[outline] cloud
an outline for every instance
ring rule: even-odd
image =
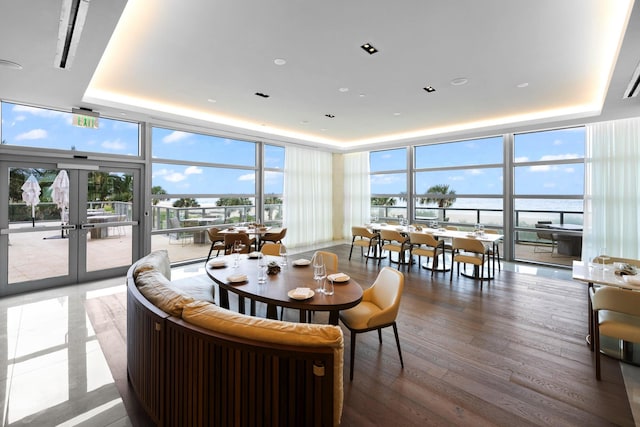
[[[377,184],[384,185],[393,183],[400,182],[400,180],[397,176],[389,174],[384,174],[380,175],[372,175],[371,178],[371,183],[373,184]]]
[[[480,169],[472,169],[467,172],[467,173],[471,175],[483,175],[484,173],[484,171]]]
[[[203,169],[199,167],[195,166],[190,166],[186,168],[184,172],[185,175],[201,174],[203,173]]]
[[[48,135],[46,130],[42,129],[33,129],[33,130],[20,134],[16,136],[16,140],[34,140],[47,138]]]
[[[529,160],[529,158],[525,156],[521,156],[523,157],[516,157],[514,160],[515,163],[528,162]]]
[[[119,139],[117,139],[113,141],[106,140],[108,141],[104,141],[100,144],[102,148],[115,151],[121,151],[127,148],[125,144]]]
[[[570,153],[566,153],[568,154],[549,155],[545,155],[540,158],[540,161],[548,161],[560,160],[575,159],[584,157],[577,154]]]
[[[535,165],[537,166],[532,166],[528,169],[532,172],[546,172],[551,170],[551,166],[549,165]]]
[[[178,172],[169,172],[171,173],[167,173],[164,177],[165,180],[171,182],[178,182],[183,181],[187,178],[186,177],[185,175]]]
[[[162,138],[162,142],[168,144],[178,142],[182,140],[186,139],[192,134],[185,132],[179,131],[175,131],[170,134]]]
[[[249,174],[244,174],[239,176],[238,179],[240,181],[255,181],[255,173],[247,173]]]

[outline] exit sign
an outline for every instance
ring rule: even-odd
[[[78,114],[73,114],[72,124],[78,127],[98,129],[99,127],[99,118],[95,117]]]

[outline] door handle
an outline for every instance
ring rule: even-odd
[[[81,224],[80,228],[83,230],[90,229],[91,229],[95,228],[95,224],[91,224],[87,223],[88,224]]]
[[[62,225],[62,230],[76,230],[77,228],[78,227],[74,224],[64,224],[66,225]]]

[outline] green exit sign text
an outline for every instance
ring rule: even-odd
[[[72,123],[73,125],[78,127],[98,129],[99,127],[99,117],[96,117],[79,114],[73,114]]]

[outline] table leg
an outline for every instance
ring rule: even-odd
[[[219,299],[219,303],[222,308],[229,309],[229,302],[228,291],[220,286],[219,291],[220,296]]]
[[[593,334],[593,312],[591,300],[590,295],[590,291],[593,287],[593,283],[588,283],[587,292],[588,314],[588,334],[586,338],[586,341],[589,346],[591,351],[595,350],[594,349],[594,343],[592,338]]]
[[[303,309],[300,309],[299,312],[299,322],[302,323],[306,323],[308,322],[307,317],[307,310]]]
[[[339,321],[339,311],[335,310],[329,312],[329,324],[332,325],[338,325]]]
[[[267,307],[267,318],[272,319],[278,319],[277,310],[277,306],[272,304],[268,304]]]

